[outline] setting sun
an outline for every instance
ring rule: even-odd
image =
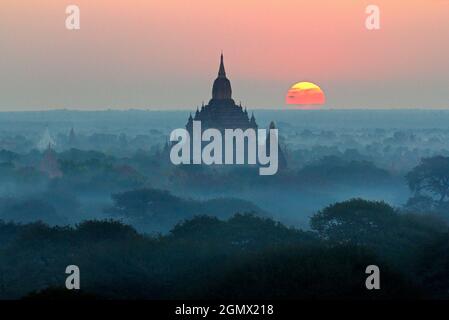
[[[298,82],[291,87],[288,92],[286,98],[286,103],[290,105],[300,105],[304,106],[317,105],[323,105],[325,102],[325,97],[324,93],[319,86],[313,83],[309,82]]]

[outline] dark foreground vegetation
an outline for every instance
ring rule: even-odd
[[[116,221],[86,221],[74,227],[52,227],[39,223],[26,224],[0,223],[0,299],[25,298],[29,299],[70,298],[128,299],[251,298],[274,299],[321,298],[346,299],[449,298],[449,235],[447,225],[431,215],[401,214],[385,203],[355,199],[327,207],[313,216],[311,220],[312,232],[288,228],[272,220],[248,214],[237,214],[225,221],[213,217],[199,216],[179,224],[166,235],[156,237],[140,234],[131,227]],[[81,271],[81,294],[68,293],[64,288],[66,265],[77,264]],[[381,272],[381,290],[369,291],[365,289],[365,267],[372,264],[379,265]]]

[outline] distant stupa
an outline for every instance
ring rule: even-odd
[[[68,143],[70,147],[73,147],[77,145],[77,139],[73,126],[70,131],[68,139]]]
[[[56,144],[49,131],[48,127],[46,127],[44,132],[40,140],[37,144],[37,149],[40,151],[45,151],[48,147],[53,148],[57,145]]]
[[[50,144],[49,144],[43,155],[42,159],[39,166],[39,170],[47,175],[48,177],[53,178],[61,177],[62,176],[62,172],[60,169],[56,154],[56,153],[52,148]]]
[[[278,144],[278,164],[279,170],[283,170],[287,168],[287,161],[283,151],[279,143]],[[267,135],[265,143],[266,143],[266,147],[269,153],[271,153],[270,137]],[[276,129],[275,123],[273,121],[270,123],[269,130],[274,129]],[[279,139],[279,137],[276,138]]]

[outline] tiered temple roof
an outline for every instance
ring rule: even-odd
[[[220,61],[220,65],[218,75],[214,82],[212,90],[212,98],[206,106],[203,102],[201,109],[197,108],[194,116],[191,115],[186,126],[187,130],[191,131],[193,120],[200,121],[203,129],[211,128],[215,128],[220,130],[241,128],[243,130],[250,128],[257,130],[257,123],[253,114],[250,119],[247,110],[245,109],[239,104],[238,106],[232,98],[232,90],[230,82],[226,75],[222,53]]]

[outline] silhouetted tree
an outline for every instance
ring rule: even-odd
[[[423,158],[418,166],[417,166],[410,172],[406,176],[409,187],[415,194],[419,194],[423,192],[426,192],[437,199],[439,203],[443,203],[449,195],[449,157],[439,156],[428,158]]]
[[[311,219],[311,228],[316,230],[322,239],[326,240],[331,245],[339,245],[346,244],[366,247],[401,268],[411,268],[417,253],[424,250],[424,246],[431,242],[440,234],[447,232],[447,227],[440,219],[422,215],[410,214],[401,214],[385,202],[373,201],[368,201],[361,199],[354,199],[331,205],[314,215]]]
[[[429,213],[433,211],[435,206],[434,205],[435,202],[433,198],[427,195],[422,195],[418,194],[409,198],[407,202],[404,206],[405,211],[410,212],[416,212]]]
[[[310,223],[313,230],[317,230],[321,237],[332,242],[341,244],[350,243],[357,245],[363,245],[370,244],[374,237],[380,232],[384,232],[397,222],[398,217],[394,209],[384,202],[368,201],[361,199],[353,199],[348,201],[337,203],[327,207],[313,216]]]

